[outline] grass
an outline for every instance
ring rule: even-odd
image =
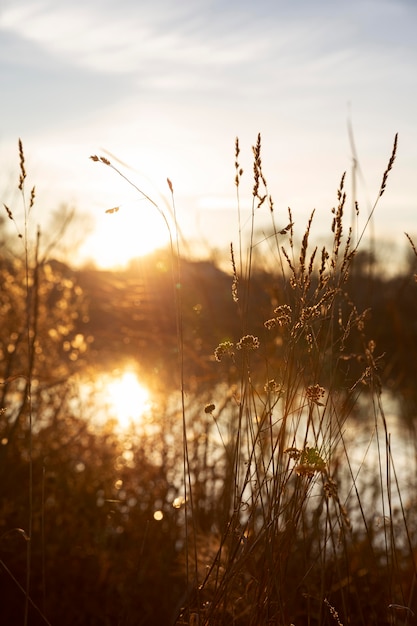
[[[379,363],[381,357],[366,327],[367,311],[358,311],[347,288],[353,261],[378,203],[385,190],[397,149],[397,135],[374,206],[355,245],[350,230],[344,231],[345,175],[341,180],[332,217],[333,242],[328,250],[310,246],[311,215],[298,251],[294,243],[293,216],[289,210],[288,225],[277,229],[274,208],[262,169],[260,135],[253,150],[252,214],[248,250],[242,250],[242,235],[239,231],[238,264],[231,247],[232,291],[242,335],[238,341],[223,341],[215,350],[216,361],[228,361],[234,375],[234,405],[227,417],[234,425],[228,435],[222,434],[213,403],[207,413],[216,421],[224,451],[223,465],[224,481],[218,493],[223,509],[216,554],[201,559],[208,569],[204,574],[198,566],[191,596],[177,624],[227,624],[352,623],[407,623],[412,619],[415,578],[411,537],[391,449],[391,439],[383,407]],[[250,308],[258,305],[251,297],[255,220],[255,213],[265,202],[269,204],[278,273],[270,318],[264,320],[265,333],[253,335],[247,323]],[[351,463],[351,444],[346,437],[347,423],[365,396],[370,407],[376,451],[374,507],[377,499],[384,520],[383,529],[376,531],[368,497],[363,493],[362,465],[354,469]],[[345,372],[349,362],[361,363],[355,379],[348,381]],[[242,173],[238,160],[240,149],[236,141],[236,188],[240,188]],[[376,568],[379,573],[378,590],[372,577]],[[397,541],[400,527],[405,543]],[[200,546],[200,535],[193,540]]]
[[[94,428],[79,410],[75,374],[82,371],[88,342],[77,326],[78,318],[89,318],[80,287],[40,253],[40,233],[32,245],[27,226],[36,195],[32,190],[21,236],[19,224],[14,227],[24,246],[23,266],[17,258],[2,258],[2,359],[1,469],[13,478],[2,485],[1,573],[9,596],[3,595],[3,620],[14,614],[15,623],[112,624],[240,625],[414,624],[416,611],[414,554],[417,529],[413,493],[404,493],[404,476],[393,453],[395,441],[385,400],[384,354],[379,351],[370,305],[355,298],[361,270],[361,246],[395,162],[397,136],[372,209],[355,241],[346,222],[346,176],[342,176],[330,216],[330,245],[319,248],[310,242],[314,211],[297,245],[294,218],[290,209],[284,219],[277,215],[263,170],[260,134],[253,148],[249,233],[242,226],[244,173],[239,165],[240,145],[235,143],[235,178],[238,220],[237,243],[230,246],[229,300],[233,325],[210,329],[219,340],[206,355],[201,349],[210,315],[197,327],[194,317],[204,309],[201,292],[190,291],[190,269],[180,252],[173,185],[168,181],[172,205],[169,216],[149,198],[151,210],[161,211],[171,235],[171,299],[176,321],[176,364],[169,360],[167,379],[173,379],[178,392],[161,397],[149,429],[144,426],[117,436],[110,425]],[[256,217],[261,205],[268,207],[272,226],[264,247],[272,271],[265,272],[259,264]],[[20,142],[20,189],[25,206],[25,160]],[[95,160],[124,176],[108,159],[95,156]],[[364,432],[363,422],[369,430],[369,439],[360,442]],[[14,222],[14,212],[6,206],[6,217]],[[24,290],[15,277],[26,278]],[[414,241],[407,235],[416,256]]]

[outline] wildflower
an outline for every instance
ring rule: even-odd
[[[283,393],[284,390],[282,384],[275,381],[275,379],[270,379],[264,386],[264,391],[267,392]]]
[[[279,305],[274,311],[274,312],[277,316],[277,321],[280,326],[284,326],[290,324],[291,320],[292,310],[290,306],[288,305]]]
[[[215,409],[215,405],[212,403],[206,405],[204,410],[206,414],[212,414],[212,413]]]
[[[313,467],[307,464],[299,464],[295,469],[296,474],[299,476],[306,476],[309,478],[313,477],[315,473],[316,469]]]
[[[258,338],[252,335],[246,335],[240,339],[236,346],[237,349],[242,350],[240,349],[254,350],[258,349],[260,344]]]
[[[264,326],[269,330],[273,328],[277,325],[283,327],[289,325],[291,322],[292,308],[288,305],[281,305],[274,309],[276,317],[268,320],[264,322]]]
[[[315,385],[311,385],[307,388],[306,393],[307,398],[310,402],[319,406],[323,406],[323,403],[321,401],[325,394],[325,389],[316,383]]]
[[[218,345],[214,352],[215,360],[219,362],[220,362],[225,355],[229,355],[232,359],[234,356],[234,343],[230,341],[224,341]]]
[[[295,468],[295,472],[300,476],[304,475],[310,477],[311,477],[317,472],[321,472],[325,471],[326,465],[324,460],[321,456],[319,452],[315,447],[311,448],[307,445],[302,451],[299,457],[299,464]]]

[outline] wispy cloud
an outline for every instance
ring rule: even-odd
[[[305,87],[332,85],[367,76],[366,66],[378,57],[385,71],[401,58],[406,65],[410,53],[399,34],[398,22],[407,26],[407,4],[395,2],[353,2],[342,11],[332,2],[294,2],[290,11],[286,2],[232,3],[202,1],[172,3],[167,0],[148,2],[126,1],[121,3],[72,1],[71,5],[61,0],[32,2],[27,1],[4,4],[0,24],[4,33],[36,46],[42,65],[48,57],[50,64],[76,68],[109,76],[124,75],[132,84],[144,89],[195,92],[216,89],[232,93],[235,88],[242,95],[259,88],[263,95],[274,95],[277,83],[285,88],[302,82]],[[33,48],[27,48],[27,61],[34,67]],[[389,38],[390,50],[383,44]]]
[[[46,2],[13,4],[2,11],[1,28],[25,40],[35,42],[40,48],[53,55],[58,55],[67,62],[109,73],[136,72],[139,63],[147,62],[154,63],[159,62],[178,63],[193,66],[202,62],[211,66],[225,66],[248,61],[263,51],[267,52],[265,41],[254,39],[249,31],[246,39],[232,27],[231,18],[226,12],[221,16],[213,16],[215,21],[220,21],[221,29],[212,22],[205,22],[204,18],[195,13],[195,5],[190,3],[188,11],[181,10],[169,3],[127,3],[116,7],[98,3],[66,3],[58,2]]]
[[[405,130],[408,136],[401,139],[401,148],[410,152],[415,144],[414,102],[417,96],[417,42],[414,33],[417,16],[417,4],[406,0],[351,0],[348,4],[327,0],[258,0],[176,0],[112,0],[2,0],[0,15],[0,62],[3,90],[9,95],[2,103],[7,125],[3,137],[29,136],[35,142],[41,141],[49,158],[65,145],[66,155],[84,171],[84,160],[90,145],[107,147],[142,170],[172,175],[190,193],[225,195],[233,165],[230,153],[236,133],[249,147],[259,129],[265,136],[265,161],[274,172],[287,170],[293,173],[278,183],[283,204],[287,202],[283,187],[288,186],[288,202],[295,193],[301,204],[311,207],[304,197],[325,184],[316,171],[330,171],[335,180],[349,155],[348,143],[344,137],[348,102],[352,102],[359,147],[365,146],[378,172],[393,132]],[[56,185],[85,188],[85,180],[71,171],[62,184],[55,175]],[[212,190],[214,177],[218,188]]]

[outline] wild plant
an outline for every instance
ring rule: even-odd
[[[43,519],[43,505],[38,503],[39,486],[39,448],[33,439],[40,429],[57,421],[69,391],[69,378],[76,369],[87,347],[87,338],[77,329],[77,322],[85,312],[82,292],[76,281],[61,272],[59,263],[50,260],[49,255],[52,249],[52,241],[43,245],[40,227],[33,228],[33,214],[37,190],[32,186],[28,194],[25,152],[19,139],[19,172],[18,189],[20,196],[20,207],[14,208],[4,204],[5,215],[13,224],[13,228],[2,250],[1,263],[2,285],[0,291],[0,303],[2,330],[0,341],[0,433],[1,438],[0,467],[3,477],[7,474],[10,479],[21,462],[27,466],[27,474],[19,479],[19,488],[28,493],[25,507],[16,507],[17,528],[5,528],[1,538],[6,543],[15,533],[24,538],[26,550],[25,581],[23,587],[18,581],[24,597],[24,624],[28,623],[30,609],[42,616],[42,610],[33,599],[33,589],[45,586],[45,581],[33,580],[33,553],[45,549],[43,535],[39,536],[39,529],[34,531],[34,519]],[[14,509],[5,494],[9,491],[4,482],[2,508],[4,512]],[[15,575],[2,560],[2,566],[12,580]]]
[[[390,435],[383,406],[379,355],[373,338],[367,332],[368,309],[358,310],[348,287],[351,268],[370,220],[384,191],[397,153],[397,135],[373,208],[356,243],[352,242],[352,229],[345,229],[345,174],[341,178],[331,222],[332,243],[320,250],[310,245],[313,210],[298,248],[295,242],[294,218],[290,209],[283,226],[279,226],[263,170],[260,134],[253,148],[253,181],[248,250],[243,249],[240,214],[240,191],[243,173],[239,163],[240,145],[236,139],[235,162],[239,222],[238,249],[231,245],[231,296],[237,308],[237,337],[220,342],[213,354],[232,387],[228,395],[234,400],[216,414],[216,403],[208,405],[206,416],[214,421],[223,455],[220,465],[223,475],[218,501],[222,508],[221,522],[207,534],[218,533],[218,549],[210,558],[204,553],[193,592],[177,623],[230,624],[349,623],[378,623],[382,620],[396,620],[401,606],[406,621],[410,619],[414,584],[404,579],[404,558],[413,571],[412,550],[404,508],[391,451]],[[269,208],[277,266],[273,283],[266,286],[270,294],[270,314],[256,331],[248,325],[251,310],[261,310],[251,293],[254,273],[255,213],[266,202]],[[354,444],[347,436],[359,407],[366,402],[372,416],[373,432],[369,447],[376,445],[379,506],[386,523],[382,534],[376,531],[362,476],[366,453],[358,467],[352,463]],[[394,501],[400,504],[400,521],[406,541],[401,550],[394,537]],[[381,579],[376,597],[366,597],[363,587],[372,587],[373,567],[380,569]],[[355,563],[361,552],[365,555],[363,568]],[[200,545],[205,531],[201,529],[195,544]]]
[[[75,276],[45,255],[40,233],[31,236],[8,206],[5,210],[23,250],[23,260],[15,253],[2,254],[1,332],[1,468],[9,479],[2,482],[0,550],[17,538],[29,550],[22,565],[21,546],[1,555],[1,572],[27,605],[20,623],[29,622],[32,610],[44,624],[52,614],[65,623],[165,623],[168,614],[179,624],[412,624],[416,607],[413,551],[417,533],[412,494],[409,499],[394,454],[395,438],[385,404],[384,357],[373,329],[371,303],[357,300],[355,286],[369,220],[355,238],[346,223],[346,175],[342,175],[330,217],[329,245],[312,245],[313,211],[298,242],[296,217],[291,210],[281,216],[270,194],[262,160],[262,143],[259,135],[253,147],[253,179],[250,183],[248,230],[242,221],[245,178],[240,162],[240,141],[235,143],[235,179],[238,219],[237,239],[230,246],[230,277],[218,272],[215,279],[228,281],[231,324],[217,324],[211,305],[224,296],[220,287],[205,300],[190,288],[195,269],[183,259],[176,221],[173,185],[168,181],[172,207],[162,212],[171,236],[172,289],[161,288],[165,310],[171,301],[172,317],[158,341],[158,363],[165,361],[167,371],[159,383],[164,393],[148,424],[120,435],[109,421],[102,429],[89,423],[96,407],[82,413],[78,388],[67,383],[82,363],[91,338],[80,332],[80,318],[90,315]],[[267,207],[271,220],[270,232],[260,244],[256,221],[261,207]],[[371,216],[384,192],[397,150],[396,138]],[[21,143],[19,188],[25,204],[26,166]],[[370,439],[361,441],[357,423],[366,424]],[[211,355],[204,353],[203,332],[213,342]],[[29,219],[36,193],[32,190],[24,214]],[[201,313],[200,325],[189,329],[187,323]],[[120,175],[107,158],[93,157]],[[162,209],[147,196],[153,211]],[[226,316],[222,299],[219,315]]]

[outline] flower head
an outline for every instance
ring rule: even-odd
[[[244,335],[239,341],[236,346],[236,348],[240,350],[244,349],[249,350],[254,350],[258,349],[260,344],[258,338],[252,335]]]
[[[323,406],[323,403],[321,401],[325,394],[325,389],[316,383],[315,385],[311,385],[307,388],[306,393],[307,398],[310,402],[319,406]]]
[[[232,359],[234,356],[234,343],[230,341],[224,341],[218,345],[214,352],[215,360],[219,362],[220,362],[225,355],[230,356]]]

